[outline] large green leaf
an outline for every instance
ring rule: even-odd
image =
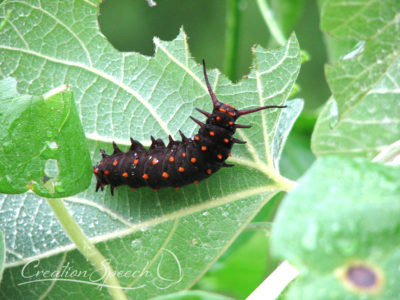
[[[286,299],[400,299],[399,279],[400,250],[392,243],[398,239],[400,230],[400,169],[375,163],[359,158],[349,158],[326,156],[319,159],[299,182],[299,185],[288,194],[281,206],[272,229],[271,244],[273,253],[281,258],[286,259],[301,271],[300,276],[290,288]]]
[[[71,92],[67,86],[62,86],[58,89],[50,92],[42,97],[23,96],[18,94],[16,90],[16,81],[11,78],[0,80],[0,192],[12,194],[25,192],[29,189],[42,196],[54,198],[73,195],[87,188],[90,183],[91,164],[84,134],[75,106]]]
[[[112,140],[127,146],[130,135],[149,146],[149,135],[165,138],[170,134],[177,139],[179,128],[187,135],[193,134],[197,126],[188,119],[196,106],[210,111],[211,103],[202,76],[202,69],[190,56],[186,37],[183,31],[170,43],[155,38],[156,52],[154,57],[149,58],[136,53],[120,53],[111,47],[98,30],[97,17],[97,4],[87,1],[6,1],[1,4],[0,16],[4,20],[9,12],[9,19],[4,23],[0,37],[0,59],[2,63],[1,75],[16,77],[20,92],[36,94],[64,83],[71,83],[94,163],[100,159],[99,149],[103,148],[110,153]],[[63,201],[84,232],[107,260],[114,271],[129,271],[131,276],[115,276],[129,297],[143,299],[188,288],[211,266],[264,204],[278,191],[289,189],[293,184],[279,174],[277,166],[284,142],[294,121],[303,106],[301,100],[289,101],[285,110],[271,110],[242,118],[241,123],[253,125],[251,129],[238,131],[238,136],[247,141],[247,145],[234,147],[231,160],[237,166],[222,170],[206,181],[176,191],[167,188],[156,193],[146,187],[133,193],[126,187],[117,188],[114,198],[108,193],[94,193],[94,180],[89,190]],[[69,282],[59,273],[55,281],[27,282],[37,278],[21,276],[32,275],[38,268],[56,270],[68,265],[82,271],[93,272],[94,268],[88,263],[68,238],[52,213],[46,201],[32,194],[18,196],[1,195],[0,227],[4,228],[8,250],[4,284],[0,290],[1,298],[14,298],[21,294],[28,298],[48,297],[79,298],[107,298],[107,290],[91,284],[89,278],[75,276],[86,283]],[[293,86],[300,67],[299,47],[295,36],[291,36],[286,46],[278,50],[268,51],[258,47],[253,48],[253,67],[247,78],[234,85],[216,70],[209,70],[210,80],[219,99],[241,109],[263,105],[284,103]],[[25,264],[32,260],[39,260],[39,266],[31,264],[24,268]],[[203,118],[196,112],[196,117]]]
[[[341,153],[373,157],[383,149],[399,139],[400,133],[399,119],[400,109],[398,103],[400,80],[399,66],[400,62],[400,2],[396,0],[353,1],[335,0],[329,0],[323,5],[321,21],[323,30],[340,38],[354,38],[360,42],[355,49],[346,55],[334,65],[326,67],[326,74],[333,96],[324,107],[318,120],[313,137],[312,145],[314,153],[321,155],[332,153]]]

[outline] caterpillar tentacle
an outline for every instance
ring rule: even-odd
[[[190,118],[200,126],[198,133],[193,138],[188,138],[179,130],[182,141],[176,141],[169,134],[169,142],[167,147],[162,140],[151,137],[151,145],[147,151],[140,142],[130,138],[131,145],[128,151],[123,153],[113,141],[113,152],[110,156],[100,149],[102,160],[92,168],[97,180],[96,187],[96,193],[100,188],[103,192],[105,185],[109,185],[112,196],[116,187],[122,185],[128,185],[132,190],[146,186],[156,190],[167,187],[173,187],[177,189],[185,185],[199,182],[210,176],[223,167],[231,167],[235,166],[225,162],[230,155],[233,145],[247,143],[233,137],[237,128],[250,128],[251,126],[234,123],[240,116],[271,108],[285,108],[286,106],[274,105],[245,110],[236,110],[233,106],[220,102],[215,95],[208,80],[205,63],[203,59],[203,71],[207,88],[213,103],[213,109],[212,113],[196,108],[201,113],[207,117],[205,124],[191,116]]]

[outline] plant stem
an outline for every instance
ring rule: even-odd
[[[104,256],[100,252],[89,240],[84,233],[73,217],[72,217],[61,199],[47,199],[48,203],[66,232],[70,238],[75,244],[80,251],[95,267],[98,272],[104,280],[104,283],[108,286],[107,288],[113,299],[122,299],[127,300],[127,299],[111,266]]]
[[[257,2],[259,9],[268,28],[270,32],[274,38],[281,46],[285,45],[286,40],[284,35],[279,25],[278,25],[268,4],[268,0],[257,0]]]
[[[375,162],[379,162],[384,164],[397,166],[400,165],[400,139],[392,144],[384,148],[372,161]]]
[[[254,300],[258,299],[271,300],[277,299],[282,292],[285,288],[292,280],[298,276],[299,272],[296,268],[291,265],[286,261],[284,261],[256,288],[246,300]]]
[[[239,10],[239,0],[227,0],[227,13],[226,20],[225,43],[225,59],[224,66],[225,74],[233,81],[236,75],[236,68],[238,52],[239,28],[239,19],[240,15]]]

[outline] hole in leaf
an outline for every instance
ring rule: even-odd
[[[54,193],[55,191],[55,186],[57,177],[59,173],[59,169],[57,160],[53,159],[48,159],[46,162],[45,166],[44,171],[45,174],[43,175],[42,180],[43,185],[47,188],[50,193]]]
[[[50,149],[57,149],[58,147],[57,143],[53,141],[48,143]]]
[[[45,168],[45,176],[43,177],[48,177],[47,181],[50,179],[55,179],[59,173],[59,169],[57,160],[53,159],[49,159],[46,161]]]

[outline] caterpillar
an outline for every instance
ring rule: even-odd
[[[114,188],[121,185],[128,185],[132,191],[141,187],[147,186],[156,190],[167,187],[173,187],[177,190],[182,186],[193,183],[195,184],[209,177],[223,167],[233,167],[225,162],[228,158],[234,144],[245,144],[246,142],[233,137],[237,128],[250,128],[251,126],[234,123],[239,117],[265,109],[276,108],[285,108],[286,106],[271,105],[245,110],[236,110],[233,106],[219,102],[212,89],[207,76],[205,61],[202,60],[204,77],[208,91],[213,103],[213,110],[211,114],[199,108],[195,109],[207,117],[206,124],[190,116],[190,118],[200,126],[198,133],[189,139],[179,130],[182,140],[177,142],[169,134],[169,142],[166,147],[162,140],[151,137],[152,143],[147,151],[141,143],[131,138],[131,145],[128,151],[123,153],[113,141],[113,152],[110,156],[100,149],[102,160],[92,168],[97,180],[96,193],[100,187],[102,192],[106,185],[110,185],[111,196],[114,194]]]

